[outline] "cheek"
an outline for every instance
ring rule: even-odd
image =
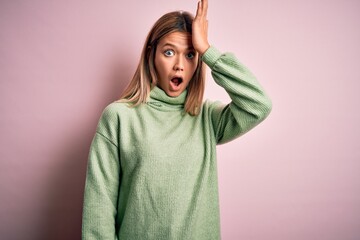
[[[165,60],[165,59],[160,56],[156,57],[155,58],[155,63],[154,61],[155,67],[155,68],[157,72],[159,75],[166,74],[169,63],[169,62]]]
[[[197,68],[197,60],[196,62],[192,62],[191,65],[190,63],[188,69],[190,70],[189,73],[191,76],[189,77],[192,77],[195,72]]]

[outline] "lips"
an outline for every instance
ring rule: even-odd
[[[172,91],[176,92],[181,91],[182,87],[182,83],[184,82],[182,77],[178,75],[173,76],[170,80],[169,89],[171,91]]]

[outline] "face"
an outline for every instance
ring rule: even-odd
[[[155,56],[155,64],[158,80],[158,87],[165,91],[168,96],[173,97],[179,96],[187,87],[196,70],[198,62],[198,53],[194,49],[192,45],[191,35],[189,33],[179,32],[173,32],[163,37],[158,44]]]

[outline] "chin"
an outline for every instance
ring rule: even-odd
[[[176,92],[168,91],[165,93],[170,97],[178,97],[180,94],[181,96],[181,94],[183,91]]]

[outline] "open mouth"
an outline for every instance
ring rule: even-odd
[[[175,77],[171,79],[171,81],[175,86],[179,86],[183,81],[181,77]]]

